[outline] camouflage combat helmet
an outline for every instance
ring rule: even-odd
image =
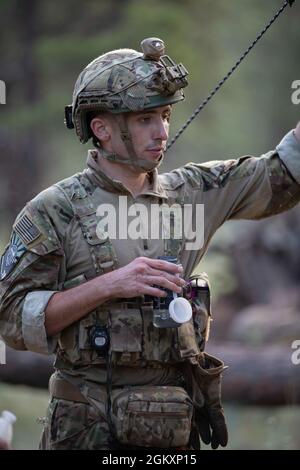
[[[184,99],[182,88],[187,86],[187,71],[182,64],[175,64],[168,56],[164,55],[165,46],[162,40],[157,38],[148,38],[141,42],[142,53],[131,49],[120,49],[103,54],[86,66],[77,79],[73,95],[72,105],[66,107],[66,124],[68,128],[74,128],[81,142],[85,143],[93,136],[90,127],[90,116],[96,112],[110,112],[117,116],[122,138],[128,151],[130,160],[117,155],[104,155],[108,160],[133,164],[138,167],[146,169],[142,159],[138,159],[134,152],[125,117],[121,117],[125,113],[139,111],[175,103]],[[149,161],[146,167],[150,167]]]

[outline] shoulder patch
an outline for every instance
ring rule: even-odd
[[[18,234],[14,232],[9,245],[1,258],[0,265],[0,280],[2,281],[11,271],[25,252],[26,251],[26,247],[23,243]]]
[[[31,219],[29,218],[28,213],[25,213],[17,222],[13,227],[15,231],[26,246],[30,244],[38,238],[42,233],[37,226],[33,223]]]

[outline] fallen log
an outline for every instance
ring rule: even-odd
[[[6,364],[0,364],[0,381],[1,381],[13,384],[23,384],[29,386],[41,388],[47,388],[48,384],[49,378],[53,371],[54,356],[48,356],[27,351],[16,351],[6,346]]]
[[[294,350],[289,347],[280,345],[253,347],[245,346],[239,343],[217,343],[210,342],[207,351],[223,360],[229,367],[223,374],[223,381],[222,385],[224,401],[232,401],[240,403],[270,406],[272,405],[295,404],[300,403],[300,365],[293,364],[292,357]]]

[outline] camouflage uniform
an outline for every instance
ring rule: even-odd
[[[92,449],[109,448],[109,433],[103,401],[99,400],[100,390],[105,394],[106,372],[105,359],[99,357],[88,348],[86,331],[94,322],[98,312],[93,312],[61,333],[58,338],[47,338],[44,326],[44,312],[49,299],[55,292],[71,287],[103,273],[115,267],[122,267],[138,256],[156,257],[166,253],[163,240],[149,240],[146,247],[142,241],[119,240],[102,242],[95,235],[95,212],[91,206],[89,213],[76,214],[67,194],[73,194],[73,201],[78,201],[78,211],[82,200],[88,197],[95,208],[104,201],[116,202],[119,194],[128,195],[128,203],[140,201],[146,204],[153,202],[173,203],[174,199],[193,204],[204,203],[205,211],[205,237],[203,249],[196,251],[186,251],[182,240],[180,259],[184,269],[184,278],[188,277],[204,255],[210,239],[219,226],[227,220],[240,218],[257,219],[281,212],[295,205],[300,198],[300,146],[291,131],[275,150],[259,158],[245,157],[235,160],[198,164],[192,163],[166,174],[158,175],[156,169],[152,173],[152,188],[133,200],[124,186],[104,175],[97,164],[98,151],[89,152],[86,170],[45,190],[28,203],[16,220],[10,243],[2,259],[1,306],[1,335],[8,345],[17,349],[34,351],[46,354],[56,351],[57,357],[55,365],[60,377],[64,377],[77,386],[87,399],[88,403],[53,398],[49,406],[44,444],[45,448],[85,448]],[[157,331],[152,325],[146,311],[142,312],[144,330],[139,332],[140,342],[134,341],[136,330],[141,328],[142,323],[134,320],[136,309],[131,309],[130,316],[133,324],[128,326],[129,341],[116,359],[113,377],[113,386],[134,385],[180,385],[181,377],[176,366],[182,360],[178,345],[177,331]],[[101,249],[94,251],[95,257],[100,257],[96,263],[92,261],[91,248],[97,247]],[[112,328],[117,329],[121,317],[114,317]],[[8,254],[15,257],[11,263]],[[114,306],[107,304],[106,311]],[[98,315],[106,316],[103,310]],[[12,247],[18,247],[18,251],[13,251]],[[78,350],[76,340],[80,342]]]
[[[192,405],[196,406],[201,438],[216,447],[219,443],[226,445],[226,438],[207,437],[207,429],[202,427],[206,419],[213,420],[217,414],[216,436],[222,418],[219,391],[214,385],[223,369],[222,363],[203,352],[208,329],[209,301],[198,306],[191,321],[177,328],[156,329],[152,323],[153,307],[139,299],[125,299],[118,301],[109,301],[65,329],[56,337],[47,337],[44,324],[46,307],[52,295],[124,266],[139,256],[154,258],[164,255],[175,255],[183,265],[185,280],[189,277],[206,252],[211,237],[227,219],[257,219],[273,215],[293,207],[300,199],[300,145],[291,131],[274,150],[258,158],[247,156],[239,159],[199,164],[191,163],[165,174],[158,175],[157,168],[149,171],[149,188],[134,198],[122,183],[110,178],[100,170],[99,159],[103,157],[101,150],[89,151],[86,170],[49,187],[30,201],[16,219],[10,242],[1,259],[0,310],[0,333],[7,344],[16,349],[48,354],[55,352],[55,373],[50,382],[51,399],[48,410],[41,446],[46,449],[108,449],[120,446],[110,431],[120,423],[123,427],[118,436],[125,446],[136,441],[138,446],[176,447],[191,423]],[[203,204],[205,220],[203,247],[188,251],[186,238],[154,239],[120,239],[112,240],[97,233],[97,206],[108,203],[118,208],[120,195],[127,197],[128,208],[140,202],[149,208],[151,204],[190,204],[194,211],[197,204]],[[110,335],[110,350],[112,366],[112,423],[108,421],[107,408],[108,357],[99,355],[91,346],[90,331],[96,325],[108,327]],[[153,412],[151,418],[151,434],[143,417],[150,405]],[[72,116],[83,141],[89,137],[78,123],[81,117]],[[127,422],[126,411],[128,407],[141,417],[137,420]],[[157,416],[164,407],[166,423],[162,423]],[[197,381],[202,384],[200,392],[194,385]],[[183,372],[193,368],[193,373],[183,376]],[[161,216],[158,221],[161,227],[164,222]],[[167,420],[170,414],[178,420]],[[171,401],[169,386],[173,387]]]

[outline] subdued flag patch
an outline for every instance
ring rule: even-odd
[[[38,228],[31,220],[26,213],[18,220],[18,222],[14,225],[14,229],[18,234],[23,242],[27,245],[28,245],[38,238],[41,234],[41,232]]]

